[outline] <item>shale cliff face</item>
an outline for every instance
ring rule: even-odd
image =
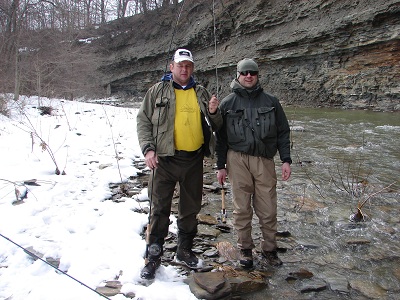
[[[101,36],[97,41],[104,59],[100,69],[102,83],[108,93],[143,97],[148,88],[161,78],[175,49],[181,47],[190,49],[195,57],[195,79],[213,92],[221,99],[230,92],[229,84],[235,76],[237,61],[245,57],[256,59],[260,67],[261,83],[266,91],[276,96],[286,105],[293,104],[304,106],[340,106],[350,108],[365,108],[388,111],[400,109],[400,1],[388,0],[277,0],[267,1],[263,0],[241,1],[234,0],[214,1],[209,0],[199,1],[185,0],[178,5],[117,21],[98,30]]]

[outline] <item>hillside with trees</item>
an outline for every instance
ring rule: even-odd
[[[0,2],[0,93],[15,93],[15,99],[20,93],[24,94],[72,99],[82,96],[94,97],[105,93],[99,92],[99,85],[96,81],[96,73],[102,59],[90,45],[90,34],[96,35],[96,28],[116,20],[120,20],[133,15],[137,15],[169,5],[171,1],[141,0],[116,0],[112,1],[94,0],[75,1],[71,0],[6,0]],[[178,0],[172,2],[177,4]]]
[[[158,80],[167,69],[168,63],[174,49],[183,46],[193,51],[196,63],[196,79],[222,98],[229,92],[229,83],[235,75],[236,62],[244,57],[253,57],[259,62],[261,73],[261,82],[267,90],[278,97],[287,105],[316,106],[331,106],[389,111],[400,111],[400,1],[390,0],[368,0],[350,1],[318,0],[302,1],[288,0],[276,1],[203,0],[199,1],[157,0],[90,0],[82,1],[60,0],[53,1],[31,0],[4,0],[0,4],[0,93],[13,93],[16,100],[20,94],[67,98],[68,99],[116,96],[125,99],[140,101],[149,86]]]

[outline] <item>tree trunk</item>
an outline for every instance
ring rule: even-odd
[[[143,13],[147,13],[147,0],[141,0],[141,4],[143,12]]]

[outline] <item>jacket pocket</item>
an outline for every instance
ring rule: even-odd
[[[169,102],[167,98],[163,98],[161,102],[161,98],[157,98],[156,101],[155,107],[152,116],[152,120],[154,135],[155,137],[158,131],[159,134],[166,131],[168,123],[167,122],[169,107]]]
[[[272,138],[277,136],[277,128],[276,124],[275,111],[274,107],[261,107],[257,109],[258,118],[257,121],[259,138],[264,142],[266,142]]]
[[[244,141],[245,139],[244,126],[244,110],[238,110],[234,111],[232,110],[228,110],[226,116],[227,137],[230,144],[236,144]]]

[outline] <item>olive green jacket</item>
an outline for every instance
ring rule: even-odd
[[[175,106],[176,102],[173,80],[160,82],[152,86],[147,92],[137,115],[137,131],[139,143],[144,156],[150,150],[155,150],[158,156],[171,156],[175,155],[174,138]],[[212,96],[205,87],[196,84],[193,88],[195,89],[202,117],[202,124],[204,139],[203,149],[206,156],[213,157],[215,150],[215,140],[214,131],[221,129],[223,120],[219,108],[215,114],[208,113],[208,103]]]

